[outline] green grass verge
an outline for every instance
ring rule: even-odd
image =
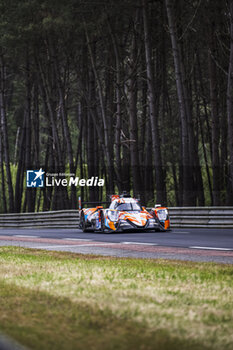
[[[233,266],[214,264],[159,260],[125,259],[79,255],[70,253],[41,251],[16,247],[0,247],[0,330],[31,349],[123,349],[175,349],[222,349],[233,349]]]

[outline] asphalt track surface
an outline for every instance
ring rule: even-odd
[[[217,229],[187,228],[185,229],[175,228],[171,231],[165,232],[138,232],[113,233],[107,234],[90,232],[84,233],[79,229],[0,229],[0,246],[8,246],[12,245],[40,249],[63,251],[86,254],[106,255],[118,257],[148,258],[153,259],[163,258],[166,259],[185,260],[233,264],[233,229]]]

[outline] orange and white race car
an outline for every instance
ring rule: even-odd
[[[148,210],[141,206],[139,200],[134,198],[116,195],[112,195],[111,198],[111,203],[108,209],[105,209],[101,206],[87,209],[83,208],[80,212],[80,227],[84,232],[90,229],[102,232],[121,232],[127,230],[138,230],[143,231],[147,230],[164,231],[170,229],[170,223],[168,209],[160,205],[156,205],[155,208]]]

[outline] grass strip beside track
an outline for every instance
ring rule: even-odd
[[[88,256],[62,252],[53,252],[13,247],[0,247],[0,330],[4,333],[31,349],[111,349],[157,349],[161,350],[170,349],[178,350],[191,349],[219,349],[224,350],[233,348],[233,268],[229,265],[158,260],[132,259]]]

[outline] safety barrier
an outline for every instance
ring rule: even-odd
[[[213,228],[233,228],[233,207],[171,207],[169,210],[171,222],[171,226],[175,228],[181,227],[179,228],[197,227],[202,228],[206,227]],[[33,213],[9,214],[0,214],[0,228],[60,228],[69,229],[67,228],[76,229],[79,225],[79,215],[78,210],[62,210],[60,211],[52,211]]]
[[[31,213],[9,214],[0,214],[0,228],[55,228],[53,229],[62,228],[66,228],[64,229],[70,228],[74,229],[79,227],[79,214],[78,210],[61,210],[57,211],[51,211]]]
[[[209,228],[233,228],[233,207],[177,207],[168,208],[169,210],[171,221],[171,225],[174,227],[187,228],[191,227],[202,228],[208,227]]]

